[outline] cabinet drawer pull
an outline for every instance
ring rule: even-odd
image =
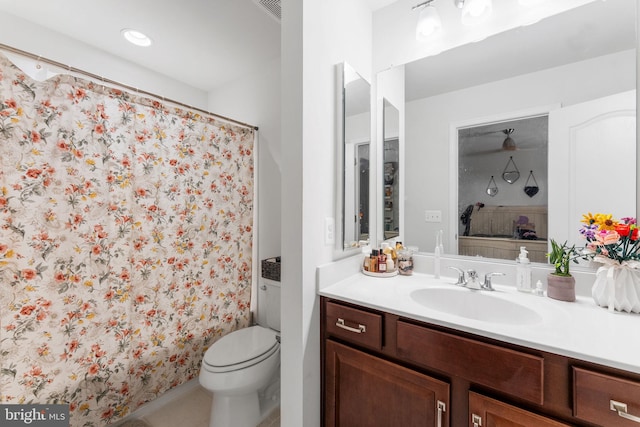
[[[443,425],[443,413],[446,412],[446,404],[443,402],[438,400],[437,403],[438,414],[437,421],[437,427],[442,427]]]
[[[358,324],[358,328],[356,328],[350,327],[346,325],[344,319],[340,318],[338,318],[336,323],[335,325],[340,328],[347,330],[351,332],[358,333],[358,334],[367,332],[366,331],[366,326],[361,324]]]
[[[473,427],[481,427],[482,425],[482,417],[478,415],[474,414],[472,414],[472,419]]]
[[[610,410],[617,412],[618,416],[637,423],[640,423],[640,417],[632,415],[627,412],[628,411],[627,404],[613,400],[610,400]]]

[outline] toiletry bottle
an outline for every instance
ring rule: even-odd
[[[386,273],[387,271],[387,265],[386,263],[387,257],[384,253],[383,250],[380,250],[378,256],[378,272],[381,273]]]
[[[393,246],[383,243],[383,247],[382,252],[386,255],[387,259],[392,259],[393,263],[395,264],[397,256],[397,253],[394,246]]]
[[[520,249],[520,253],[518,258],[517,271],[517,290],[523,292],[532,292],[531,273],[531,267],[530,262],[527,256],[528,252],[526,251],[526,247],[522,246]]]
[[[386,259],[386,271],[389,273],[395,271],[395,264],[393,259],[392,256],[387,256]]]
[[[369,271],[373,273],[377,273],[378,271],[378,251],[377,249],[373,249],[370,258]]]

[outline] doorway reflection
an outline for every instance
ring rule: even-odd
[[[512,260],[516,258],[520,246],[526,246],[532,261],[546,262],[548,227],[547,175],[548,165],[548,115],[543,115],[458,129],[459,172],[458,177],[459,254]],[[487,181],[493,184],[492,191],[488,191]]]

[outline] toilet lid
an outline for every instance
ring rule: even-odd
[[[259,326],[254,326],[238,330],[226,335],[212,345],[206,352],[204,356],[203,362],[207,365],[213,368],[237,368],[237,365],[244,364],[249,361],[257,362],[263,358],[269,356],[280,345],[276,338],[277,334],[275,331]]]

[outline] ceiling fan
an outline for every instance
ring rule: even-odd
[[[537,147],[524,147],[521,145],[517,145],[515,140],[512,138],[512,134],[515,132],[515,128],[506,128],[506,129],[472,133],[465,135],[466,138],[480,137],[497,133],[501,133],[506,136],[502,142],[502,145],[498,148],[473,150],[470,144],[468,154],[472,155],[475,154],[483,154],[518,151],[526,151],[535,150]]]

